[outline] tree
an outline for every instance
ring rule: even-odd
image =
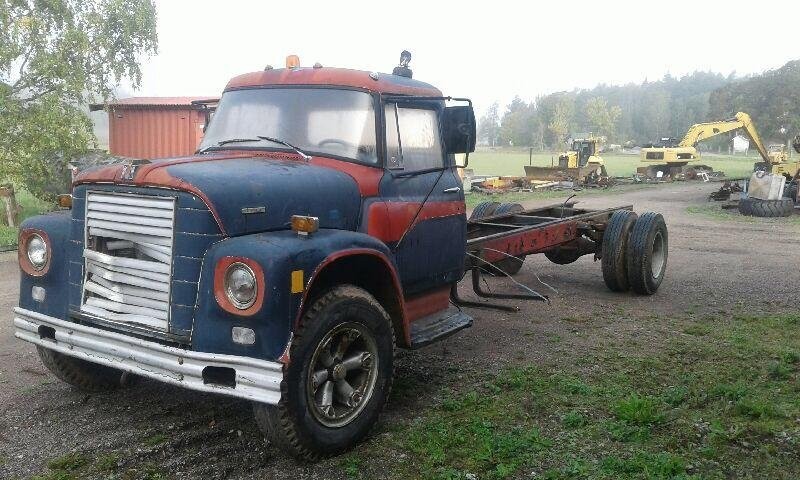
[[[499,140],[500,128],[500,121],[498,112],[499,106],[497,102],[494,102],[489,108],[484,116],[483,115],[479,121],[478,128],[478,138],[483,140],[490,146],[494,147]]]
[[[570,131],[574,112],[574,98],[566,96],[562,96],[557,99],[554,107],[552,117],[548,125],[548,130],[553,134],[553,141],[550,146],[557,149],[566,139]]]
[[[585,109],[586,117],[593,133],[610,137],[615,134],[617,122],[622,114],[622,110],[618,105],[609,106],[607,100],[603,97],[593,97],[587,103]]]
[[[54,194],[45,186],[68,181],[68,170],[65,164],[70,158],[86,149],[94,138],[85,105],[90,102],[109,99],[115,85],[127,78],[135,89],[141,82],[140,60],[157,52],[156,10],[152,0],[7,0],[0,7],[0,180],[7,179],[20,182],[35,195],[46,198]]]

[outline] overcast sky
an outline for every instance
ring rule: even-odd
[[[800,1],[723,2],[623,0],[535,2],[514,1],[452,2],[425,1],[365,2],[299,0],[291,2],[184,0],[158,0],[159,55],[144,62],[142,87],[135,95],[218,95],[233,75],[261,69],[266,65],[283,66],[287,54],[299,54],[302,66],[322,65],[391,72],[404,48],[412,52],[414,77],[437,86],[447,95],[472,97],[480,114],[495,99],[504,105],[516,94],[528,101],[543,93],[591,87],[599,83],[618,84],[658,79],[668,72],[676,77],[697,70],[742,74],[761,72],[800,57],[794,21],[800,17]]]

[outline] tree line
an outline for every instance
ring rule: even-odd
[[[800,59],[763,74],[740,77],[709,72],[697,72],[677,78],[668,74],[658,81],[645,81],[641,84],[613,85],[599,85],[591,89],[560,92],[540,96],[529,103],[516,96],[501,114],[499,104],[493,103],[479,122],[478,135],[481,143],[492,146],[508,145],[530,147],[542,150],[563,148],[565,139],[572,135],[589,132],[607,137],[609,143],[625,145],[643,145],[667,136],[681,138],[692,124],[730,118],[738,111],[750,112],[764,141],[784,141],[800,132]]]

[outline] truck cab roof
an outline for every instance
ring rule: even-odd
[[[230,80],[224,91],[248,88],[252,88],[276,86],[317,86],[355,88],[381,94],[441,97],[443,92],[427,83],[396,75],[339,68],[320,67],[318,68],[291,68],[271,69],[239,75]]]

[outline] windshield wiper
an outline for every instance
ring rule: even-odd
[[[312,157],[301,150],[297,147],[285,141],[276,138],[265,136],[257,136],[258,139],[264,140],[283,145],[290,148],[300,155],[304,160],[308,162]]]
[[[264,140],[283,145],[293,150],[301,156],[307,163],[312,157],[293,145],[285,141],[276,138],[265,136],[257,136],[254,138],[235,138],[223,140],[215,144],[203,148],[197,153],[204,153],[211,148],[223,146],[227,144],[235,143],[256,142]]]
[[[235,138],[231,139],[228,139],[220,141],[212,145],[207,146],[199,150],[198,153],[204,153],[210,149],[216,147],[224,146],[224,145],[233,143],[256,142],[260,141],[260,138]]]

